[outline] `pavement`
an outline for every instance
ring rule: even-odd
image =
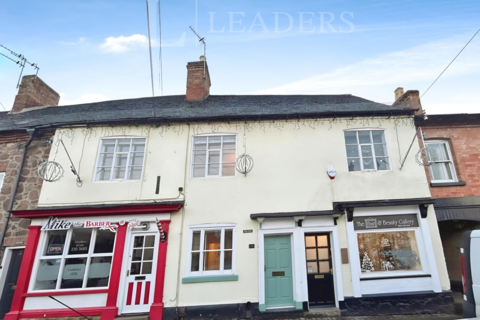
[[[330,317],[332,316],[313,318],[308,317],[308,320],[410,320],[418,319],[427,320],[447,320],[462,319],[462,316],[453,314],[419,314],[415,315],[390,315],[368,316],[347,316],[343,317],[339,316]],[[307,320],[306,318],[294,319],[297,320]],[[281,319],[284,320],[289,320],[287,319]]]

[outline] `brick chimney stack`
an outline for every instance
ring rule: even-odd
[[[205,56],[201,56],[200,59],[202,61],[190,62],[187,65],[187,71],[188,69],[187,77],[186,96],[186,100],[194,101],[202,100],[206,99],[209,95],[209,89],[211,85],[208,68]]]
[[[18,113],[26,109],[34,107],[45,106],[58,106],[60,95],[52,89],[44,82],[41,79],[34,75],[30,75],[28,76],[24,76],[21,83],[12,108],[11,113]]]
[[[392,106],[401,107],[401,108],[405,108],[420,109],[414,113],[416,114],[414,115],[423,115],[423,111],[418,90],[409,90],[404,93],[403,92],[403,88],[396,88],[395,93],[396,101],[394,102]]]

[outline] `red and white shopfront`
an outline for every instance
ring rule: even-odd
[[[121,314],[149,314],[149,319],[163,319],[163,296],[170,215],[182,208],[183,202],[171,203],[92,207],[58,208],[19,211],[13,212],[15,217],[32,219],[15,292],[10,312],[5,316],[6,320],[33,318],[78,317],[78,312],[86,316],[101,316],[101,320],[111,320]]]

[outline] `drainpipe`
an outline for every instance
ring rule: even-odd
[[[35,129],[28,129],[26,130],[30,137],[30,138],[26,144],[25,144],[21,160],[17,172],[16,178],[9,203],[7,209],[3,227],[0,236],[0,246],[3,246],[3,243],[6,232],[11,215],[11,213],[13,206],[14,200],[18,187],[21,174],[25,160],[28,146],[29,146],[33,139],[35,131]]]

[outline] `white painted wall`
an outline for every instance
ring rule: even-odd
[[[68,171],[60,182],[43,184],[39,206],[52,206],[94,203],[126,203],[169,200],[178,196],[178,187],[185,187],[187,205],[180,212],[172,214],[168,248],[164,303],[166,307],[220,303],[240,303],[248,301],[258,302],[258,223],[248,217],[253,213],[294,212],[332,209],[332,201],[343,201],[418,198],[430,196],[424,169],[415,163],[414,156],[419,147],[416,141],[403,167],[399,171],[400,163],[415,134],[415,129],[409,124],[400,122],[396,132],[393,119],[379,122],[371,119],[364,126],[360,120],[355,124],[337,120],[331,123],[303,125],[303,121],[298,122],[255,123],[244,129],[243,124],[183,125],[156,128],[140,127],[125,127],[116,131],[96,128],[94,133],[86,137],[82,133],[83,128],[63,131],[63,139],[75,164],[80,161],[84,141],[83,156],[79,167],[84,184],[80,187],[75,186],[75,177]],[[237,231],[236,269],[239,281],[183,284],[180,280],[185,276],[188,226],[206,223],[235,223]],[[237,134],[238,154],[243,153],[243,136],[246,131],[247,151],[255,161],[254,169],[245,177],[239,173],[237,177],[190,179],[191,136],[200,133],[222,133]],[[135,182],[93,182],[93,175],[100,138],[106,136],[118,136],[123,135],[147,137],[148,149],[143,180]],[[385,128],[392,170],[383,172],[348,172],[343,129]],[[354,290],[351,278],[350,264],[340,265],[344,296],[351,296]],[[338,219],[339,247],[348,247],[347,228],[344,218]],[[442,278],[442,284],[449,282],[442,270],[441,246],[435,253]],[[67,169],[69,165],[65,152],[60,149],[56,159]],[[330,180],[326,173],[327,164],[332,164],[337,171],[336,180]],[[154,193],[157,175],[162,176],[159,196]],[[436,226],[434,214],[429,213],[429,225],[433,230]],[[243,233],[243,229],[253,229],[253,233]],[[255,249],[249,249],[248,244],[255,244]]]

